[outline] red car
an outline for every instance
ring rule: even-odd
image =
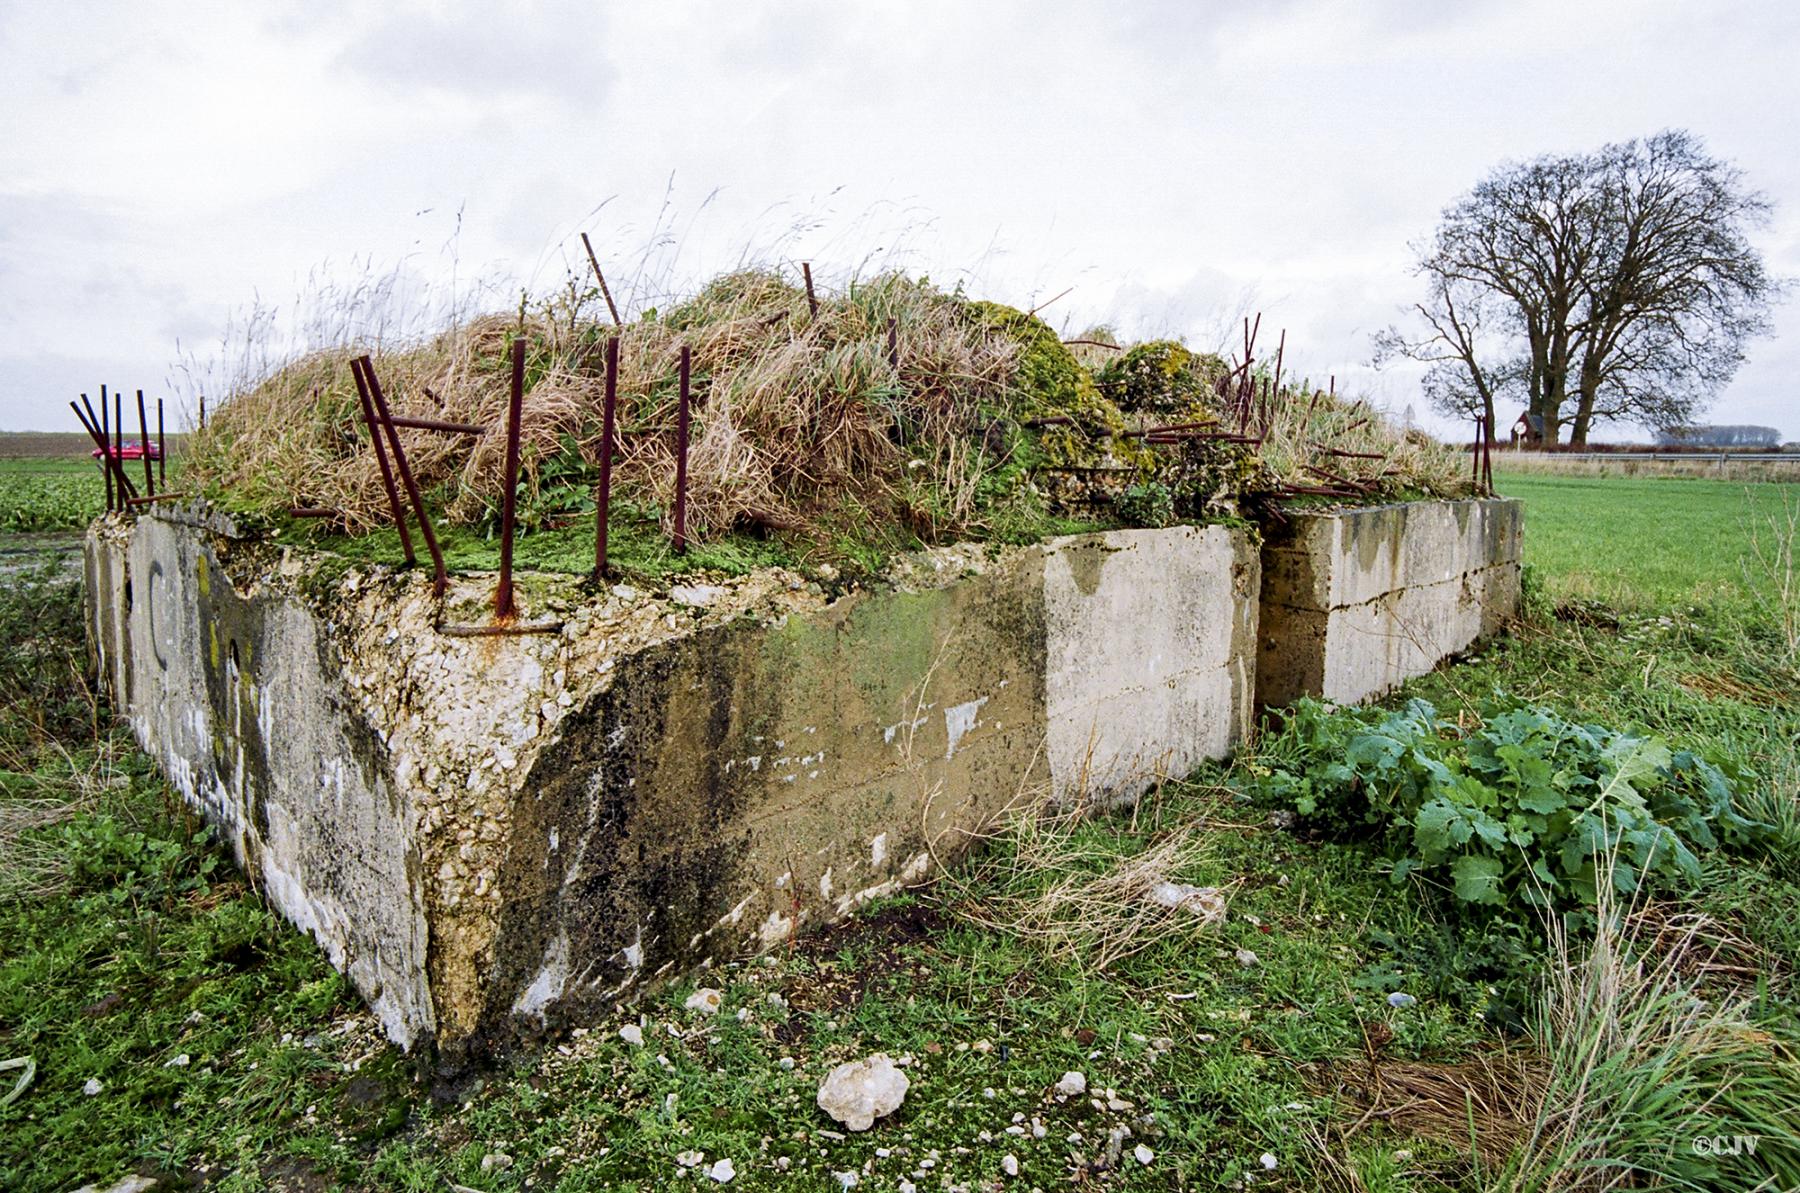
[[[159,460],[162,456],[156,444],[147,444],[133,441],[124,443],[118,450],[117,455],[120,460],[139,460],[147,457],[152,460]],[[97,460],[102,458],[104,454],[100,448],[96,448],[91,451],[91,457]]]

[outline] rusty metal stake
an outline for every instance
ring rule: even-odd
[[[111,477],[114,470],[111,446],[110,413],[106,385],[102,384],[100,391],[100,417],[98,421],[100,425],[102,458],[107,465],[108,489],[108,510],[116,510],[122,501],[124,494],[113,494]]]
[[[153,498],[155,494],[155,481],[150,453],[150,443],[143,391],[139,388],[136,392],[138,415],[140,427],[140,439],[139,443],[144,469],[146,494]]]
[[[680,352],[677,437],[676,484],[674,515],[673,550],[678,554],[686,551],[686,507],[687,463],[690,423],[689,399],[690,395],[690,370],[691,354],[688,346],[683,345]]]
[[[115,390],[113,395],[114,399],[113,418],[113,457],[119,468],[119,475],[123,479],[122,452],[123,445],[122,438],[123,418],[122,391]]]
[[[584,231],[580,236],[612,318],[615,327],[622,327],[621,319],[588,236]]]
[[[199,430],[204,432],[206,423],[206,403],[204,393],[198,394],[198,416]]]
[[[890,317],[887,326],[887,340],[888,358],[890,366],[895,372],[899,372],[899,357],[897,335],[897,317]]]
[[[487,427],[481,425],[461,423],[410,416],[393,415],[388,421],[395,427],[421,429],[452,434],[481,435],[486,433]]]
[[[166,485],[166,449],[165,444],[163,400],[159,398],[156,403],[157,417],[157,441],[158,483]]]
[[[365,355],[361,360],[375,412],[386,430],[395,468],[408,494],[421,534],[432,557],[434,568],[433,594],[441,599],[447,587],[447,570],[420,491],[407,460],[396,429],[389,422],[390,412],[369,356]]]
[[[1471,448],[1471,480],[1472,490],[1478,495],[1480,491],[1480,464],[1481,460],[1480,443],[1485,421],[1484,417],[1478,416],[1474,419],[1476,437]]]
[[[96,414],[85,393],[81,395],[83,403],[87,408],[88,421],[98,436],[96,441],[102,452],[102,458],[113,492],[113,509],[122,508],[122,504],[127,495],[135,495],[135,487],[131,485],[121,465],[112,451],[105,418],[106,404],[102,400],[100,416]]]
[[[1494,496],[1494,491],[1491,463],[1491,448],[1494,438],[1494,425],[1492,415],[1488,414],[1486,418],[1486,424],[1482,442],[1483,476],[1485,488],[1488,496]]]
[[[815,293],[813,280],[809,262],[802,263],[805,288],[811,316],[816,319],[818,314],[819,306]]]
[[[91,405],[85,392],[82,396],[83,402],[88,404],[90,414],[84,415],[82,409],[72,401],[68,404],[89,435],[91,440],[100,448],[101,454],[100,464],[106,491],[106,508],[109,513],[116,507],[113,486],[113,472],[106,448],[106,444],[96,423],[90,421]]]
[[[353,359],[351,363],[352,374],[359,396],[361,408],[374,450],[392,516],[401,542],[406,566],[411,567],[417,563],[404,512],[395,483],[385,447],[382,441],[383,431],[377,420],[360,359]]]
[[[560,633],[564,623],[558,620],[533,623],[523,623],[472,625],[443,624],[436,627],[437,632],[447,637],[471,638]]]
[[[605,380],[599,481],[596,496],[596,542],[594,578],[597,583],[608,576],[608,532],[613,446],[615,431],[619,338],[615,336],[608,341],[605,357]]]
[[[508,621],[517,615],[512,578],[512,566],[516,497],[525,358],[525,340],[521,337],[513,340],[511,348],[511,377],[504,468],[500,568],[499,577],[494,596],[495,617]]]

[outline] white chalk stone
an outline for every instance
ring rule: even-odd
[[[910,1085],[909,1078],[884,1054],[878,1053],[864,1060],[842,1064],[832,1070],[820,1087],[816,1098],[819,1108],[836,1121],[856,1132],[869,1130],[875,1119],[889,1115],[902,1104]]]

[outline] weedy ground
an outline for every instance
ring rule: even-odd
[[[23,649],[0,663],[0,1058],[33,1057],[36,1075],[0,1112],[0,1188],[56,1191],[133,1172],[219,1190],[712,1188],[700,1168],[729,1157],[737,1188],[1005,1188],[1410,1190],[1650,1186],[1751,1187],[1743,1169],[1692,1146],[1720,1122],[1704,1091],[1736,1090],[1730,1123],[1755,1123],[1764,1162],[1792,1161],[1797,1123],[1791,1069],[1800,999],[1800,851],[1706,855],[1702,878],[1578,935],[1549,935],[1525,916],[1471,921],[1414,884],[1395,884],[1373,846],[1294,826],[1258,792],[1280,759],[1257,749],[1150,796],[1134,810],[1003,828],[976,862],[828,933],[700,977],[726,996],[717,1017],[683,1010],[691,980],[440,1100],[427,1073],[391,1048],[308,940],[276,920],[86,689],[76,590],[52,574],[7,580],[0,619]],[[1511,635],[1401,692],[1471,717],[1496,687],[1595,723],[1658,734],[1742,768],[1746,809],[1795,832],[1800,693],[1771,588],[1748,569],[1752,506],[1741,489],[1501,479],[1527,501],[1528,615]],[[812,1100],[830,1065],[876,1051],[910,1059],[904,1107],[866,1135],[837,1135]],[[1213,929],[1132,901],[1066,898],[1145,870],[1222,892],[1228,915]],[[1054,1085],[1067,1070],[1085,1074],[1088,1093],[1061,1100]],[[641,1022],[642,1048],[616,1034]]]

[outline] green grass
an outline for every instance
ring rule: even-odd
[[[1747,525],[1757,507],[1774,508],[1781,490],[1800,498],[1800,485],[1749,484],[1685,478],[1565,477],[1497,471],[1496,489],[1526,502],[1525,558],[1551,594],[1563,598],[1594,599],[1640,611],[1682,605],[1744,606],[1755,601],[1760,577],[1746,569]]]
[[[1385,1061],[1454,1062],[1518,1037],[1549,954],[1541,936],[1508,920],[1473,927],[1389,879],[1373,846],[1271,828],[1267,808],[1243,795],[1265,767],[1254,752],[1167,788],[1136,810],[1076,824],[1053,852],[1065,868],[1101,875],[1187,833],[1196,843],[1168,878],[1227,889],[1231,916],[1220,930],[1175,932],[1097,974],[1085,938],[1104,930],[1110,910],[1070,924],[1077,948],[1032,941],[996,924],[1049,883],[1032,833],[1008,837],[955,876],[770,957],[713,971],[727,1003],[713,1020],[681,1009],[690,981],[644,1001],[646,1048],[617,1037],[625,1013],[448,1091],[382,1041],[368,1014],[305,938],[278,922],[120,732],[84,703],[66,662],[83,652],[67,584],[0,580],[0,618],[40,641],[35,660],[1,672],[0,799],[8,812],[67,805],[57,821],[1,837],[0,868],[31,880],[0,899],[0,1057],[34,1056],[37,1078],[0,1116],[0,1189],[61,1190],[139,1170],[231,1191],[275,1188],[577,1190],[712,1186],[675,1160],[690,1149],[735,1162],[733,1189],[838,1188],[832,1173],[858,1172],[864,1188],[992,1184],[1009,1152],[1022,1170],[1006,1187],[1144,1189],[1315,1188],[1330,1182],[1396,1192],[1486,1187],[1464,1141],[1364,1122],[1320,1094],[1321,1067],[1378,1052]],[[1527,499],[1527,552],[1537,586],[1530,617],[1516,634],[1408,687],[1452,716],[1500,687],[1585,720],[1662,735],[1732,766],[1749,792],[1792,805],[1800,690],[1764,610],[1731,580],[1731,533],[1742,486],[1697,483],[1504,479],[1502,487]],[[1800,871],[1771,860],[1714,857],[1698,890],[1670,892],[1683,912],[1706,914],[1760,949],[1745,995],[1757,1029],[1792,1038],[1800,995]],[[907,1103],[868,1135],[834,1136],[812,1097],[830,1065],[876,1051],[912,1058]],[[1082,1070],[1103,1108],[1048,1092],[1067,1069]],[[1132,1129],[1116,1171],[1088,1170],[1120,1126]],[[1585,605],[1576,621],[1552,610],[1577,595],[1613,603],[1616,626]],[[1582,527],[1608,527],[1636,549],[1580,548]],[[1684,517],[1693,529],[1666,553],[1644,543]],[[20,717],[25,704],[62,709],[53,724]],[[513,1165],[482,1171],[483,1156],[504,1152]],[[1397,989],[1419,1001],[1396,1009],[1384,997]],[[1138,1142],[1156,1153],[1147,1167],[1130,1155]],[[571,559],[588,540],[571,529]]]

